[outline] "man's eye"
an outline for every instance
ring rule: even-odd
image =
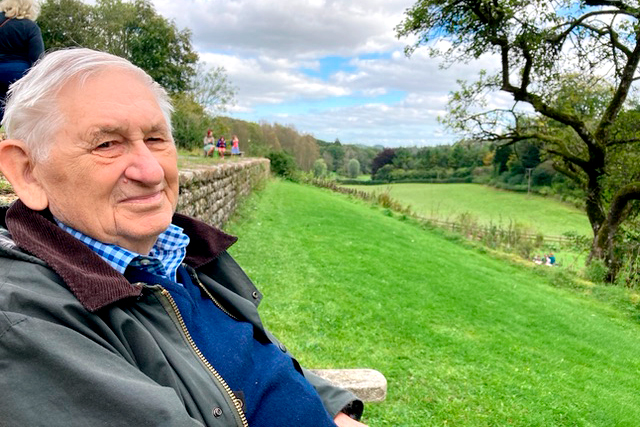
[[[105,149],[112,148],[115,144],[115,142],[113,141],[107,141],[99,144],[96,148],[97,149]]]

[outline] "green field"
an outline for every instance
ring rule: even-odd
[[[406,206],[410,206],[414,212],[429,218],[434,218],[456,222],[461,214],[470,214],[478,221],[484,224],[492,223],[506,226],[510,223],[517,223],[534,232],[549,235],[561,235],[567,231],[587,236],[591,235],[591,229],[585,213],[574,207],[549,198],[505,191],[477,184],[389,184],[376,186],[346,186],[357,190],[381,192],[389,190],[391,197]]]
[[[385,373],[389,388],[386,402],[366,406],[365,421],[371,426],[637,426],[640,419],[640,330],[636,306],[624,311],[594,297],[615,300],[625,292],[619,287],[568,289],[560,270],[527,268],[506,263],[435,231],[423,230],[413,223],[385,215],[382,210],[321,189],[277,181],[249,200],[227,229],[241,238],[230,250],[266,295],[261,307],[266,325],[290,347],[304,365],[311,367],[370,367]]]

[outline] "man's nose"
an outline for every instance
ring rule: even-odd
[[[147,185],[158,185],[164,180],[164,171],[160,163],[154,154],[143,141],[133,143],[131,152],[129,153],[130,161],[124,173],[124,177]]]

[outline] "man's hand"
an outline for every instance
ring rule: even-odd
[[[366,425],[355,420],[351,418],[347,415],[343,413],[339,413],[334,419],[334,421],[337,425],[339,427],[367,427]]]

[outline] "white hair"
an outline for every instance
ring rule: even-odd
[[[30,155],[34,160],[41,161],[46,159],[55,136],[64,123],[64,119],[58,109],[57,98],[61,89],[71,81],[82,86],[87,79],[109,69],[117,68],[130,71],[146,85],[154,95],[168,125],[171,131],[171,115],[173,108],[168,93],[144,71],[127,60],[111,54],[84,48],[72,48],[55,51],[47,54],[30,69],[27,74],[10,86],[6,101],[4,116],[2,121],[8,138],[22,140],[27,146]],[[114,91],[119,89],[114,87]]]

